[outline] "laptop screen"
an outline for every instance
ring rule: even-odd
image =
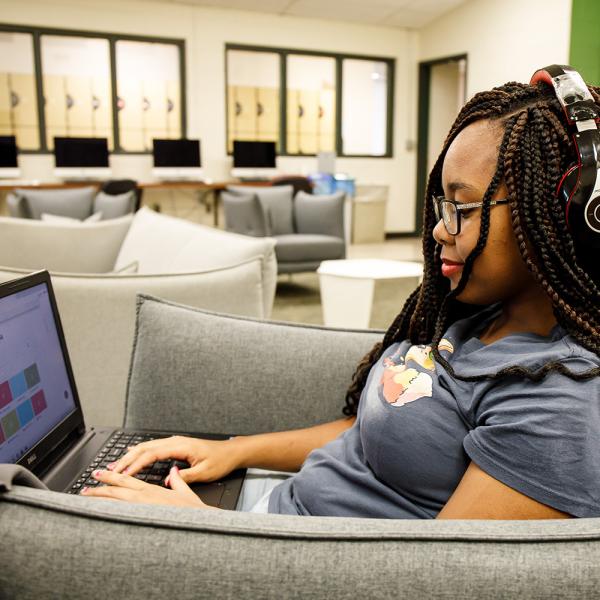
[[[42,283],[0,298],[0,463],[15,463],[77,408],[68,374],[50,301],[47,284]]]

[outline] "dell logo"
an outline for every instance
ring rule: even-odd
[[[30,465],[37,459],[37,455],[35,454],[33,454],[27,458],[27,462],[29,466]]]

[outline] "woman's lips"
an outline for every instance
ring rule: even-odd
[[[443,259],[442,262],[442,268],[441,266],[442,275],[446,277],[450,277],[458,273],[463,269],[464,263],[454,262],[456,261],[451,261],[447,259]]]

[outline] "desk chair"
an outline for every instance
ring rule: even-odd
[[[307,177],[287,175],[289,176],[282,176],[274,178],[272,181],[272,186],[284,186],[291,185],[293,188],[293,194],[295,197],[299,190],[307,194],[312,194],[314,185]]]
[[[136,200],[134,208],[134,212],[138,211],[141,205],[143,191],[137,184],[136,180],[126,179],[116,179],[112,180],[109,180],[103,183],[100,190],[106,194],[111,195],[118,195],[133,191],[135,192]]]

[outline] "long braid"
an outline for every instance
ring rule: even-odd
[[[465,289],[475,260],[485,247],[489,230],[491,198],[503,180],[507,187],[512,227],[523,262],[550,299],[557,323],[583,347],[600,356],[600,269],[592,253],[580,248],[572,236],[566,221],[564,208],[555,195],[559,180],[576,158],[575,147],[565,123],[561,107],[553,92],[543,84],[534,86],[511,82],[476,95],[462,108],[446,139],[427,182],[423,224],[423,248],[424,270],[423,282],[410,296],[383,338],[363,359],[357,368],[347,394],[344,415],[356,414],[361,394],[371,368],[389,345],[406,339],[419,344],[431,343],[434,357],[454,378],[469,381],[515,376],[538,381],[554,370],[577,381],[600,376],[600,367],[581,373],[573,373],[563,363],[552,362],[534,371],[515,365],[490,374],[468,377],[456,373],[438,351],[438,343],[450,324],[481,309],[461,303],[455,298]],[[446,152],[457,135],[470,124],[483,119],[499,122],[504,128],[495,174],[483,198],[479,239],[475,248],[467,259],[457,289],[450,291],[449,281],[441,275],[440,248],[431,234],[436,224],[431,198],[442,193],[441,176]],[[589,87],[595,102],[600,106],[600,89]]]

